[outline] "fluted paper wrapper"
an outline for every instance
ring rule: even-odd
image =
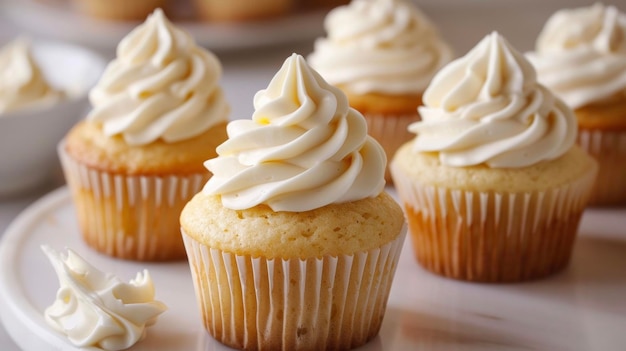
[[[416,136],[408,131],[408,126],[412,123],[420,120],[420,115],[416,112],[411,114],[389,115],[367,113],[363,113],[367,123],[368,130],[368,134],[378,141],[385,151],[388,162],[392,159],[398,149],[406,142],[414,138]],[[393,182],[388,166],[385,172],[385,180],[389,183]]]
[[[305,259],[269,259],[229,253],[203,245],[182,231],[203,321],[208,332],[219,342],[234,348],[249,350],[347,350],[364,344],[378,334],[386,308],[389,293],[404,239],[407,230],[405,225],[400,235],[393,241],[379,248],[351,255],[329,256]]]
[[[63,141],[57,148],[67,183],[72,195],[80,231],[85,242],[96,251],[118,258],[143,261],[164,261],[184,259],[186,255],[184,245],[180,236],[180,226],[179,217],[183,207],[202,187],[209,178],[209,174],[174,175],[165,177],[155,176],[137,176],[113,173],[90,167],[75,160],[65,151]]]
[[[579,129],[578,140],[578,144],[593,157],[598,161],[599,168],[595,184],[591,194],[589,204],[593,206],[601,206],[622,205],[626,204],[626,131],[622,132],[613,132],[607,131]]]
[[[488,282],[516,282],[540,278],[557,272],[567,266],[572,252],[580,218],[586,205],[596,172],[595,166],[582,177],[568,185],[542,192],[516,193],[503,193],[454,190],[422,184],[406,176],[392,164],[392,172],[398,193],[404,205],[416,258],[421,265],[434,273],[457,279]]]

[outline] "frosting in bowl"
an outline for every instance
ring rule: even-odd
[[[536,51],[526,55],[536,67],[539,81],[547,86],[570,106],[575,109],[583,106],[617,97],[623,99],[626,95],[626,15],[619,12],[617,8],[596,3],[592,6],[558,11],[547,21],[536,42]]]
[[[153,283],[147,269],[137,274],[136,278],[125,284],[117,277],[103,272],[95,268],[74,252],[68,249],[66,256],[44,245],[42,249],[50,261],[58,277],[60,285],[55,302],[45,310],[45,321],[55,329],[67,336],[71,343],[79,347],[95,346],[107,350],[122,350],[130,347],[145,337],[147,327],[155,323],[158,315],[167,309],[163,303],[154,300],[155,294]]]
[[[538,83],[532,65],[501,36],[495,32],[486,37],[466,55],[445,66],[434,78],[424,95],[424,106],[419,109],[423,120],[409,126],[409,130],[417,134],[414,143],[414,149],[423,152],[438,152],[441,163],[450,166],[469,166],[483,164],[493,167],[523,167],[562,156],[573,145],[577,132],[576,120],[572,111],[545,87]]]
[[[31,52],[30,42],[23,38],[19,38],[3,47],[0,51],[0,114],[25,108],[42,107],[51,105],[63,99],[65,94],[61,91],[56,89],[49,84],[40,69]]]
[[[452,54],[450,47],[442,40],[432,24],[426,17],[413,3],[403,0],[355,0],[348,5],[335,8],[325,18],[325,27],[328,37],[318,39],[315,43],[314,51],[308,58],[310,63],[330,84],[342,86],[354,93],[413,94],[421,94],[439,68],[451,60]]]
[[[117,48],[117,58],[109,64],[98,84],[90,91],[90,98],[93,108],[87,119],[103,123],[103,132],[109,136],[122,135],[127,143],[133,145],[141,145],[153,142],[159,138],[167,142],[174,142],[191,138],[200,134],[216,124],[226,121],[229,108],[218,82],[221,76],[221,64],[215,55],[198,46],[188,33],[174,26],[158,8],[144,23],[136,28],[121,41]]]
[[[218,157],[205,162],[205,166],[214,174],[202,190],[207,194],[220,194],[224,206],[235,210],[251,208],[260,204],[266,204],[275,211],[307,211],[333,203],[348,202],[379,195],[383,189],[386,157],[381,146],[367,134],[366,122],[361,114],[349,106],[346,96],[337,88],[330,85],[316,72],[310,68],[302,56],[294,54],[285,61],[266,89],[257,92],[254,98],[255,111],[251,120],[236,120],[229,123],[227,128],[229,139],[217,148]]]

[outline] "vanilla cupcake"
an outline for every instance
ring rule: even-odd
[[[565,104],[537,81],[532,65],[498,33],[492,33],[467,54],[444,67],[434,78],[424,95],[424,107],[419,108],[423,120],[411,125],[410,130],[418,136],[400,148],[392,161],[391,170],[398,193],[404,205],[417,260],[427,269],[441,275],[463,280],[491,282],[514,282],[544,277],[563,269],[569,262],[581,216],[587,202],[597,169],[596,162],[575,144],[577,129],[574,114]]]
[[[159,9],[121,41],[117,49],[117,58],[110,63],[99,82],[89,93],[93,108],[86,118],[73,128],[59,146],[59,152],[68,184],[73,196],[81,233],[88,244],[98,251],[115,257],[138,260],[168,260],[185,258],[185,250],[180,235],[178,218],[185,203],[199,191],[210,175],[203,166],[204,160],[215,156],[215,148],[226,139],[226,126],[229,109],[219,84],[221,65],[213,54],[197,46],[190,35],[173,26]]]
[[[77,12],[91,17],[108,20],[131,21],[138,21],[144,19],[157,8],[167,8],[168,0],[72,0],[72,4]]]
[[[217,22],[240,22],[269,19],[290,14],[294,6],[294,1],[290,0],[257,0],[253,1],[245,0],[230,0],[226,1],[220,0],[194,0],[195,5],[202,19]]]
[[[348,4],[351,0],[301,0],[297,2],[300,8],[306,10],[324,10],[324,9],[328,10],[338,6]]]
[[[30,42],[24,38],[19,38],[0,48],[0,116],[6,113],[26,109],[44,108],[55,104],[61,101],[65,98],[65,93],[48,82],[32,54]]]
[[[330,83],[340,88],[348,97],[351,106],[359,111],[365,116],[370,134],[381,143],[389,159],[393,156],[397,148],[412,137],[406,127],[419,119],[418,108],[422,101],[422,94],[435,73],[452,58],[451,49],[442,39],[434,26],[412,2],[401,0],[354,0],[349,5],[337,7],[328,14],[325,20],[326,38],[320,38],[315,42],[314,51],[308,58],[311,65]],[[391,179],[387,170],[386,181]]]
[[[574,110],[579,124],[578,144],[599,161],[599,172],[590,202],[593,205],[626,205],[626,15],[613,6],[605,6],[598,3],[592,6],[558,11],[548,20],[537,40],[535,52],[527,54],[529,58],[536,67],[539,81],[548,87]]]
[[[402,210],[392,197],[384,192],[384,174],[386,159],[383,149],[367,132],[365,119],[349,106],[346,96],[338,89],[331,86],[309,67],[302,56],[294,55],[287,59],[266,89],[257,93],[254,99],[255,111],[251,120],[235,120],[228,124],[229,139],[217,148],[218,157],[207,161],[206,166],[214,174],[202,191],[187,204],[181,215],[181,226],[204,324],[212,336],[228,346],[248,350],[345,350],[362,345],[376,336],[382,323],[388,296],[406,230]]]

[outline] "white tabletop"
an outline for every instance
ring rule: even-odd
[[[521,50],[530,50],[541,26],[550,14],[562,4],[569,6],[592,3],[592,1],[574,0],[564,0],[547,2],[538,0],[517,2],[511,0],[485,1],[448,0],[442,1],[424,0],[422,7],[440,27],[442,34],[448,38],[458,53],[463,54],[484,36],[493,30],[499,31]],[[265,87],[284,59],[293,52],[308,54],[312,48],[312,40],[306,40],[298,43],[282,44],[278,46],[217,53],[223,64],[224,70],[222,85],[231,104],[233,119],[249,118],[253,110],[252,101],[255,92]],[[0,237],[12,220],[27,206],[64,182],[60,177],[47,186],[22,196],[0,200]],[[578,257],[586,255],[596,260],[603,260],[602,250],[608,251],[610,259],[615,259],[615,250],[626,248],[626,234],[624,234],[617,247],[610,248],[606,242],[586,243]],[[448,330],[457,330],[459,334],[443,335],[434,327],[425,336],[432,341],[448,338],[460,343],[476,341],[482,335],[471,335],[471,330],[460,324],[457,328],[448,328]],[[0,11],[0,44],[20,34],[29,33],[29,29],[18,23],[10,22]],[[608,212],[594,210],[584,216],[588,229],[598,224],[608,228],[613,224],[603,222]],[[606,288],[597,290],[609,295],[612,287],[624,291],[626,280],[624,276],[613,281],[591,280],[589,284],[604,284]],[[0,325],[0,350],[7,351],[19,350]],[[391,316],[385,319],[386,328],[394,327],[398,322],[394,317],[406,319],[411,317],[391,308]],[[623,304],[612,311],[615,321],[623,323],[626,318],[626,311]],[[431,307],[443,308],[452,316],[456,315],[454,303],[446,305],[442,300],[442,305]],[[612,339],[608,330],[603,333],[599,331],[588,337]],[[559,290],[553,281],[546,290],[546,294],[558,294]],[[503,339],[507,336],[506,330],[496,326],[490,331],[499,332]],[[453,289],[442,293],[445,297],[454,299],[454,293],[461,291]],[[394,287],[396,297],[406,295],[397,283]],[[623,234],[626,222],[613,222]],[[583,335],[563,335],[563,337],[576,337],[583,341],[587,337]],[[603,1],[617,4],[626,11],[623,1]],[[539,302],[537,309],[550,309],[548,305]],[[101,52],[109,58],[113,56],[113,50]],[[475,4],[477,9],[468,13],[469,4]],[[542,290],[541,285],[536,285],[529,290]],[[600,266],[595,262],[589,269]],[[622,332],[626,332],[626,325],[622,325]],[[577,261],[577,268],[584,264]],[[441,283],[446,286],[453,283]],[[433,323],[445,323],[440,320]],[[41,33],[33,34],[41,37]],[[494,6],[486,7],[487,3]],[[584,291],[594,291],[590,288]]]

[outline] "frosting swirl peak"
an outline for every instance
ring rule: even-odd
[[[139,145],[150,143],[160,138],[167,142],[174,142],[191,138],[200,134],[218,123],[226,121],[229,108],[222,91],[218,84],[221,74],[221,64],[213,54],[199,47],[188,33],[175,27],[158,8],[144,23],[136,28],[121,41],[117,48],[117,58],[110,63],[99,82],[90,93],[90,100],[94,108],[87,118],[102,123],[105,134],[111,136],[121,134],[128,144]]]
[[[29,107],[51,105],[64,98],[64,94],[60,91],[55,89],[49,85],[34,58],[32,57],[30,43],[25,39],[17,39],[3,47],[0,51],[0,114],[6,112],[17,110]]]
[[[531,64],[501,36],[494,32],[486,37],[465,56],[454,61],[445,67],[437,74],[424,94],[424,106],[419,109],[423,120],[409,126],[410,131],[417,133],[413,148],[419,151],[438,152],[442,163],[449,166],[467,166],[485,164],[491,167],[523,167],[559,157],[573,145],[577,131],[576,122],[572,111],[543,86],[537,83],[535,72]]]
[[[536,51],[526,54],[535,66],[540,80],[574,109],[597,102],[626,96],[626,15],[619,12],[617,8],[596,3],[592,6],[558,11],[547,21],[536,42]]]
[[[229,123],[227,128],[229,139],[217,148],[218,157],[205,162],[205,166],[214,174],[202,190],[208,194],[219,194],[225,207],[233,209],[246,209],[264,203],[276,211],[306,211],[334,203],[347,202],[379,195],[384,186],[384,173],[386,158],[382,147],[368,135],[366,123],[362,115],[348,105],[347,97],[338,89],[330,85],[316,72],[309,67],[302,56],[294,54],[286,60],[265,90],[259,91],[254,98],[255,111],[251,120],[236,120]]]
[[[335,8],[326,16],[325,23],[327,38],[321,38],[316,41],[314,51],[308,58],[312,66],[331,84],[343,86],[355,93],[412,94],[421,94],[424,90],[438,69],[452,59],[452,50],[440,37],[434,26],[427,18],[413,3],[403,0],[354,0],[348,5]]]

